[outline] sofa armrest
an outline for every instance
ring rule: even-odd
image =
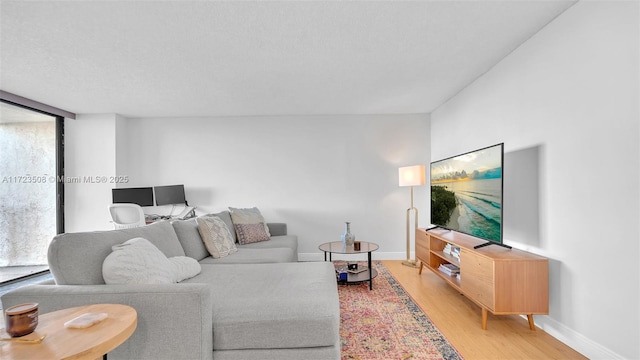
[[[143,285],[42,285],[38,284],[25,286],[4,294],[1,298],[3,308],[26,302],[38,302],[40,314],[66,308],[99,303],[114,303],[132,306],[137,312],[137,329],[127,341],[109,353],[109,359],[213,359],[213,308],[209,284],[165,284]]]
[[[280,236],[287,235],[287,224],[285,223],[267,223],[271,236]]]

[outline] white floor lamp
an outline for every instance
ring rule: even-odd
[[[399,168],[399,187],[410,186],[411,188],[411,206],[406,211],[406,260],[401,264],[412,267],[416,267],[416,260],[411,260],[410,247],[410,238],[411,234],[410,221],[410,213],[413,211],[415,215],[413,232],[415,233],[415,231],[418,226],[418,209],[414,207],[413,186],[421,186],[425,184],[425,165],[418,165]]]

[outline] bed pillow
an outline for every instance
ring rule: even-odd
[[[225,257],[233,253],[237,252],[237,248],[228,227],[223,220],[216,216],[203,216],[197,218],[198,230],[206,248],[213,258],[220,258]]]
[[[237,237],[238,243],[242,245],[262,241],[270,240],[270,235],[269,230],[263,217],[258,208],[237,208],[229,207],[231,217]]]
[[[106,284],[164,284],[175,283],[197,275],[201,270],[200,264],[194,259],[183,256],[168,258],[154,245],[144,238],[133,238],[121,244],[112,247],[112,253],[107,256],[102,265],[103,278]]]

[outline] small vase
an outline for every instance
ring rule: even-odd
[[[347,246],[353,246],[355,240],[355,236],[351,232],[350,226],[350,222],[346,222],[346,228],[345,232],[342,236],[341,238],[343,243]]]

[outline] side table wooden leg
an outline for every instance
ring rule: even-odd
[[[535,331],[536,330],[533,318],[533,314],[527,314],[528,321],[530,329],[533,331]]]
[[[482,309],[482,329],[485,330],[487,329],[487,321],[488,313],[487,309],[483,308]]]
[[[422,274],[423,267],[423,263],[424,262],[420,261],[419,270],[418,268],[418,273],[419,275]]]

